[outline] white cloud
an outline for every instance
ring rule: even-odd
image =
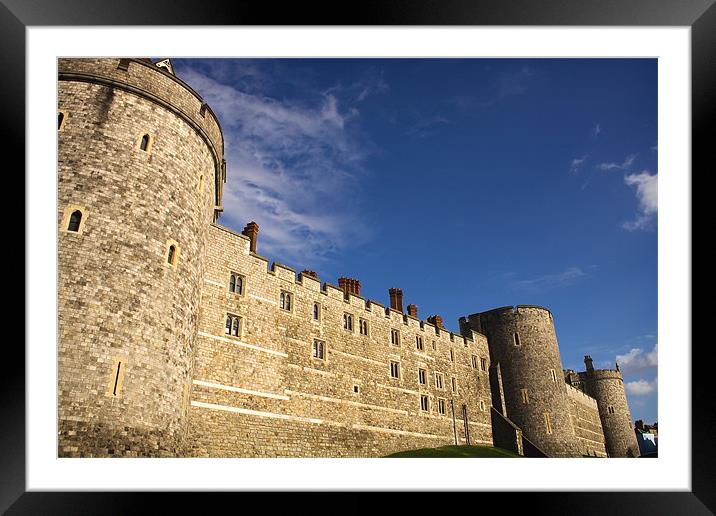
[[[192,68],[182,69],[181,78],[194,87],[217,114],[223,128],[228,171],[223,203],[225,210],[219,222],[240,232],[251,219],[260,225],[258,252],[285,263],[297,262],[297,267],[314,268],[352,245],[358,245],[369,238],[368,227],[360,222],[355,192],[363,172],[362,163],[367,155],[367,145],[352,136],[348,123],[359,114],[354,107],[345,105],[334,92],[312,92],[314,101],[281,100],[242,90],[225,78],[222,83]]]
[[[658,174],[651,175],[648,171],[644,171],[638,174],[633,174],[625,176],[625,184],[636,187],[636,194],[639,204],[639,211],[635,220],[626,222],[622,226],[629,231],[649,228],[653,219],[657,212],[658,208]]]
[[[594,131],[594,135],[595,137],[599,135],[601,132],[601,127],[599,123],[595,123],[593,131]]]
[[[628,170],[631,166],[636,158],[637,154],[632,154],[628,156],[624,160],[621,164],[615,163],[600,163],[597,167],[598,169],[606,171],[619,170]]]
[[[646,352],[641,348],[633,348],[627,353],[623,355],[617,355],[616,360],[622,372],[627,375],[634,374],[657,367],[658,363],[658,342],[652,350]]]
[[[581,166],[585,163],[588,158],[588,155],[585,155],[580,158],[574,158],[571,163],[570,166],[570,173],[574,174],[578,173]]]
[[[658,385],[656,377],[653,381],[649,381],[642,379],[625,383],[625,390],[627,394],[635,396],[644,396],[656,391]]]
[[[513,281],[511,284],[512,288],[520,290],[542,290],[554,288],[558,288],[570,286],[590,275],[578,267],[571,267],[559,273],[543,275],[532,279]]]

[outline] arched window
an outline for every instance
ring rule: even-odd
[[[58,130],[62,129],[63,123],[65,116],[63,112],[59,112],[58,115]]]
[[[280,308],[282,309],[286,309],[286,294],[282,292],[281,291],[280,298]]]
[[[243,293],[243,280],[241,276],[237,276],[236,279],[236,286],[235,291],[238,295]]]
[[[75,210],[71,215],[69,220],[68,231],[77,232],[79,231],[80,223],[81,223],[82,215],[81,211]]]
[[[235,292],[236,282],[236,276],[232,273],[231,272],[230,279],[230,290],[231,292]]]
[[[319,318],[319,305],[316,303],[314,303],[313,308],[313,318],[314,320],[318,320]]]
[[[226,321],[226,333],[228,336],[231,332],[231,324],[232,324],[230,316],[227,316]]]
[[[168,253],[168,257],[167,259],[168,263],[173,264],[174,264],[174,260],[176,249],[174,245],[170,245]]]
[[[285,309],[289,311],[291,310],[291,298],[290,294],[286,294],[286,304]]]
[[[239,334],[239,320],[238,318],[234,318],[233,322],[232,335],[234,336],[238,336]]]
[[[144,134],[142,137],[140,144],[140,149],[143,151],[147,151],[149,146],[150,138],[149,134]]]

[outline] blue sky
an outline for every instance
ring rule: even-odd
[[[420,319],[440,313],[449,329],[458,332],[458,317],[506,305],[537,304],[552,310],[564,368],[583,370],[583,355],[591,355],[597,367],[611,367],[618,360],[625,378],[633,419],[657,421],[657,61],[653,59],[174,59],[175,73],[202,95],[219,117],[226,138],[227,179],[221,224],[239,231],[252,219],[260,225],[258,253],[300,271],[308,268],[333,285],[341,275],[360,279],[363,296],[388,305],[388,287],[402,287],[406,303],[418,304]]]

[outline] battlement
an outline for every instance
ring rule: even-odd
[[[537,305],[510,305],[488,310],[487,311],[474,313],[469,315],[465,318],[459,318],[462,320],[475,318],[481,316],[485,317],[509,315],[518,315],[521,309],[533,309],[547,312],[551,319],[552,313],[548,308]]]
[[[604,369],[600,370],[595,370],[583,373],[580,373],[580,376],[585,375],[585,377],[588,381],[597,380],[616,380],[623,381],[623,377],[620,371],[609,369]]]
[[[583,392],[583,391],[565,383],[566,390],[568,397],[576,400],[581,403],[588,405],[597,411],[597,400]]]

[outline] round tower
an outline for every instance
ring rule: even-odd
[[[605,447],[609,457],[638,457],[640,454],[626,396],[622,374],[619,370],[594,370],[591,357],[585,356],[586,371],[579,374],[583,381],[586,393],[596,399],[605,439]]]
[[[216,220],[221,209],[222,186],[225,179],[222,132],[217,118],[195,91],[175,76],[167,59],[160,68],[147,59],[60,59],[58,65],[58,452],[59,456],[179,456],[187,426],[189,393],[208,225]]]
[[[510,306],[471,315],[460,322],[487,336],[489,346],[491,363],[500,367],[506,412],[506,416],[521,428],[524,436],[550,457],[565,457],[580,456],[570,415],[570,406],[563,377],[562,366],[551,312],[543,307],[520,305],[514,308]]]

